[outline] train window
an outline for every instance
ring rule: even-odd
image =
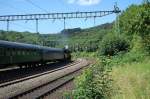
[[[16,49],[14,47],[11,51],[12,55],[15,55],[16,53]]]
[[[30,50],[28,50],[28,55],[30,55]]]
[[[22,49],[21,51],[21,55],[24,55],[24,53]]]
[[[10,49],[11,55],[14,55],[14,49]]]
[[[37,51],[35,51],[35,55],[37,55]]]
[[[3,56],[3,48],[0,48],[0,56]]]
[[[17,53],[15,48],[14,51],[14,55],[18,54]]]
[[[23,50],[24,55],[26,55],[26,50]]]
[[[30,55],[30,50],[28,50],[28,55]]]
[[[1,55],[4,56],[5,56],[5,48],[2,48],[1,51]]]
[[[38,51],[36,49],[35,54],[38,55]]]
[[[28,52],[28,55],[30,55],[30,50],[26,51]]]
[[[28,56],[28,50],[24,50],[26,56],[27,54]]]
[[[17,55],[20,55],[20,50],[17,50]]]
[[[32,53],[31,49],[30,51],[29,49],[29,55],[33,54]]]
[[[39,55],[38,50],[36,51],[36,55]]]
[[[22,55],[22,51],[20,49],[19,51],[19,55]]]
[[[20,50],[17,50],[16,54],[17,52],[17,55],[20,55]]]
[[[34,50],[32,50],[32,55],[34,55]]]
[[[6,50],[6,56],[10,56],[9,55],[10,52],[8,47]]]
[[[3,56],[3,48],[0,47],[0,56]]]
[[[28,54],[26,52],[28,51],[24,50],[23,49],[24,55]]]
[[[15,49],[14,52],[15,50],[15,55],[17,55],[17,51],[19,50]]]
[[[20,49],[19,51],[19,55],[22,55],[22,51]]]
[[[16,51],[16,55],[18,55],[18,50],[16,48],[15,53]]]
[[[34,56],[34,50],[32,50],[31,53],[32,56]]]
[[[33,51],[31,51],[31,55],[33,55]]]
[[[30,54],[33,55],[33,51],[31,51]]]
[[[23,49],[23,55],[25,55],[25,51]]]
[[[26,51],[25,49],[25,55],[29,54],[28,53],[27,49]]]
[[[20,53],[22,56],[23,54],[23,50],[21,48]]]
[[[23,50],[24,55],[26,55],[26,50]]]
[[[9,55],[14,55],[14,50],[13,49],[9,49],[10,53],[9,51]]]
[[[29,55],[29,50],[26,50],[26,55]]]
[[[34,50],[34,54],[36,57],[36,50]]]
[[[6,49],[4,48],[2,48],[3,52],[2,50],[2,55],[5,56],[6,56]]]
[[[32,55],[34,56],[34,51],[32,51]]]
[[[0,46],[0,56],[2,56],[2,48]]]

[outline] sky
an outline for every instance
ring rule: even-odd
[[[51,13],[62,12],[68,12],[87,11],[112,11],[115,3],[116,1],[121,11],[125,10],[129,5],[134,4],[141,4],[142,0],[0,0],[0,16],[6,15],[27,14]],[[112,22],[115,20],[116,16],[117,15],[114,14],[110,15],[98,18],[95,19],[95,25],[94,23],[94,19],[70,19],[66,20],[66,29],[75,28],[79,28],[77,27],[83,28],[87,28],[102,24]],[[50,33],[57,33],[64,29],[63,22],[65,21],[61,20],[52,20],[48,19],[50,20],[40,20],[39,23],[39,33],[45,34]],[[9,30],[20,31],[20,32],[25,31],[33,32],[33,34],[36,30],[36,28],[35,21],[11,21],[9,25]],[[6,22],[0,22],[0,30],[6,30],[7,24]]]

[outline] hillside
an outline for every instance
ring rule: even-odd
[[[111,31],[112,25],[112,23],[107,23],[105,24],[104,24],[97,26],[85,29],[78,28],[70,29],[66,29],[61,31],[60,33],[56,34],[43,34],[35,33],[25,32],[9,31],[10,32],[2,31],[1,29],[0,34],[0,39],[3,40],[13,41],[27,43],[42,45],[46,46],[55,47],[64,47],[65,45],[69,45],[71,47],[75,46],[76,47],[80,45],[81,46],[87,47],[89,45],[94,44],[94,46],[98,46],[99,43],[104,35]]]

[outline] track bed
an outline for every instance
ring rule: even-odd
[[[71,81],[76,75],[76,73],[75,72],[79,70],[88,65],[89,65],[89,63],[88,61],[84,59],[81,59],[77,61],[79,62],[74,63],[72,66],[67,66],[67,64],[64,68],[57,70],[54,72],[45,73],[45,74],[34,77],[31,79],[26,80],[9,85],[5,87],[1,87],[0,90],[0,98],[17,98],[32,99],[42,97],[46,94],[54,90],[60,86],[61,86],[69,81]]]

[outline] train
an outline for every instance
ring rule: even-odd
[[[8,41],[0,40],[0,68],[7,68],[9,66],[18,66],[20,67],[25,66],[29,66],[45,64],[49,62],[64,61],[71,61],[71,52],[66,48],[53,48],[41,46],[37,45],[21,43]]]

